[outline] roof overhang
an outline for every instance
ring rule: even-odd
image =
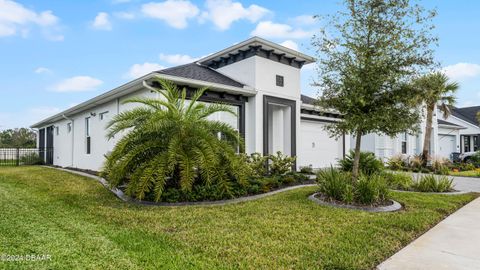
[[[467,127],[460,126],[456,125],[452,124],[454,125],[444,124],[438,124],[438,127],[443,128],[457,130],[467,129]]]
[[[252,96],[256,95],[256,91],[254,89],[247,86],[243,88],[214,83],[174,76],[156,73],[157,72],[153,72],[107,92],[68,109],[45,119],[30,126],[32,128],[40,128],[63,119],[67,119],[71,116],[92,108],[106,103],[121,97],[135,92],[145,88],[143,83],[146,81],[150,81],[156,79],[163,79],[172,81],[180,85],[187,85],[198,88],[201,87],[206,87],[210,90],[215,91],[222,91],[234,94],[248,96]]]
[[[248,50],[253,47],[261,48],[272,52],[282,56],[302,62],[305,64],[313,63],[317,60],[313,57],[272,42],[258,37],[253,37],[249,39],[234,45],[218,52],[205,57],[197,61],[199,63],[209,65],[207,64],[213,61],[223,61],[221,60],[229,57],[234,54]]]

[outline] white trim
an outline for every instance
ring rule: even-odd
[[[214,59],[230,53],[233,51],[237,51],[240,49],[247,47],[251,45],[261,45],[272,48],[272,49],[280,51],[280,52],[288,54],[287,56],[292,56],[301,60],[305,61],[305,64],[307,64],[315,62],[317,60],[313,57],[283,46],[264,39],[256,36],[249,39],[227,48],[220,51],[211,55],[205,57],[197,61],[199,63],[203,63]]]
[[[249,87],[242,88],[220,84],[191,79],[152,72],[148,74],[100,95],[71,108],[31,125],[31,128],[38,128],[59,120],[64,118],[66,116],[70,116],[76,114],[118,98],[142,89],[144,81],[155,78],[170,80],[179,83],[183,83],[194,86],[205,87],[214,90],[222,90],[230,92],[228,93],[241,94],[247,96],[252,96],[256,95],[256,91]]]

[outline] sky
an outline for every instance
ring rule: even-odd
[[[314,50],[310,44],[312,35],[318,31],[319,25],[311,16],[331,14],[340,9],[340,0],[253,0],[189,0],[143,1],[139,0],[59,1],[0,0],[0,129],[28,126],[40,120],[112,89],[151,71],[188,63],[254,36],[259,36],[314,56]],[[435,31],[440,40],[435,56],[448,76],[460,84],[457,107],[480,105],[480,15],[480,1],[462,0],[425,0],[420,3],[427,8],[437,8],[438,15],[434,22],[437,27]],[[312,65],[302,68],[302,93],[316,97],[317,91],[311,84],[316,74]]]

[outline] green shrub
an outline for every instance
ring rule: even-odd
[[[342,201],[348,185],[352,185],[352,182],[350,174],[338,170],[332,167],[326,169],[320,170],[317,174],[316,180],[319,186],[320,192],[324,195],[329,199],[333,199],[335,200]]]
[[[467,163],[463,164],[462,170],[466,171],[475,170],[476,168],[474,164],[472,163]]]
[[[444,165],[444,166],[439,167],[437,173],[441,175],[449,175],[450,173],[450,168],[448,166]]]
[[[412,157],[409,160],[408,165],[411,169],[420,170],[422,168],[423,164],[421,157],[422,156],[417,155]]]
[[[471,164],[476,168],[480,167],[480,152],[476,152],[476,153],[469,157],[468,158],[466,161],[467,163]]]
[[[453,190],[453,179],[449,178],[446,176],[436,176],[432,174],[428,174],[430,175],[425,175],[421,176],[414,181],[412,185],[412,189],[419,192],[447,192]]]
[[[43,161],[37,153],[30,153],[26,154],[21,157],[20,158],[19,163],[25,165],[39,165],[43,164]]]
[[[355,199],[354,186],[350,184],[347,184],[345,187],[344,193],[343,196],[343,202],[348,203],[346,204],[351,204],[353,203]]]
[[[385,180],[382,176],[378,174],[368,176],[366,175],[361,175],[356,185],[355,192],[355,201],[362,204],[373,204],[387,200],[389,197],[389,192],[387,184]]]
[[[269,155],[268,158],[270,161],[269,168],[271,176],[272,175],[283,175],[292,170],[293,165],[294,166],[296,158],[285,155],[284,155],[279,151],[274,155]]]
[[[384,168],[382,161],[376,158],[374,154],[370,152],[360,152],[359,169],[363,174],[370,175],[381,172]],[[352,149],[344,159],[340,160],[338,164],[342,171],[351,172],[353,168],[354,152]]]
[[[249,156],[246,156],[246,161],[251,171],[252,176],[255,177],[263,177],[267,175],[267,167],[266,167],[268,160],[268,156],[263,156],[259,153],[253,153]]]
[[[392,170],[402,170],[405,165],[405,161],[401,155],[396,155],[398,156],[394,156],[389,159],[388,158],[387,164],[388,168]]]
[[[311,166],[306,166],[300,167],[300,173],[307,174],[314,174],[312,166],[310,165]]]
[[[412,184],[413,184],[413,179],[411,174],[405,173],[395,173],[383,172],[382,175],[387,183],[387,184],[391,189],[402,190],[408,190],[410,189]]]

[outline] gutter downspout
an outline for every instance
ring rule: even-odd
[[[71,166],[73,169],[74,165],[74,120],[72,118],[68,118],[65,114],[62,114],[62,117],[67,120],[71,122],[72,127],[71,132],[72,133],[71,138]]]

